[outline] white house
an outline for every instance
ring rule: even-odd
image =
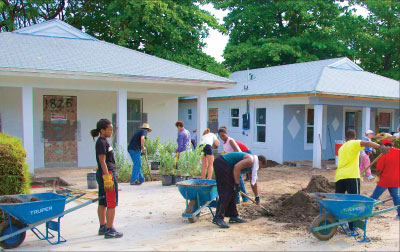
[[[357,65],[347,58],[336,58],[326,60],[233,72],[229,78],[237,83],[233,88],[208,91],[208,125],[215,132],[219,126],[226,125],[231,136],[247,144],[254,153],[261,154],[266,154],[268,158],[277,162],[313,160],[313,167],[321,167],[321,160],[334,158],[334,148],[335,140],[344,140],[344,134],[346,129],[355,129],[359,136],[368,129],[372,129],[378,132],[395,132],[399,124],[399,82],[395,80],[364,71]],[[188,129],[196,129],[196,100],[191,97],[180,98],[179,111],[179,119],[183,120]],[[249,125],[245,125],[248,118]]]
[[[148,122],[153,130],[150,136],[159,136],[163,139],[176,138],[177,129],[174,124],[178,117],[178,98],[182,96],[195,96],[199,98],[197,127],[201,129],[206,128],[207,101],[206,96],[208,89],[232,87],[234,81],[156,57],[98,40],[59,20],[52,20],[11,32],[0,33],[0,131],[22,138],[27,152],[27,162],[31,171],[40,167],[77,166],[83,167],[96,165],[93,140],[89,133],[99,119],[106,118],[112,120],[116,127],[116,142],[125,149],[131,136],[142,122]]]

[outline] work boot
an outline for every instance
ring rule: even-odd
[[[213,218],[212,224],[213,223],[220,227],[221,228],[229,228],[229,226],[223,219]]]
[[[104,235],[106,230],[106,225],[100,225],[100,227],[98,231],[98,235]]]
[[[247,222],[247,221],[243,219],[238,216],[234,216],[236,217],[230,217],[229,223],[243,223]]]
[[[124,235],[122,234],[124,233],[118,232],[112,227],[113,228],[108,228],[105,232],[105,237],[106,239],[115,238],[120,238]]]

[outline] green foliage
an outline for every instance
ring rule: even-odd
[[[99,39],[159,57],[223,76],[228,76],[229,73],[222,64],[218,63],[214,58],[201,51],[206,46],[204,39],[208,37],[210,28],[225,32],[224,28],[219,25],[215,17],[208,12],[200,9],[198,4],[206,1],[180,0],[106,0],[98,1],[76,0],[45,0],[39,1],[26,0],[22,1],[7,1],[7,4],[0,2],[0,31],[10,31],[57,17]]]
[[[372,141],[376,143],[381,144],[382,140],[387,138],[391,139],[393,143],[395,148],[399,148],[400,150],[400,138],[391,137],[383,136],[384,137],[379,137],[376,139],[372,139]],[[372,153],[370,156],[370,158],[371,162],[377,158],[381,153],[379,149],[375,149],[375,153]],[[376,164],[374,164],[371,169],[374,171],[376,171]]]
[[[29,167],[25,162],[26,152],[22,145],[21,140],[15,137],[2,133],[0,133],[0,195],[24,194],[28,194],[30,190],[30,185],[31,181],[29,171]]]
[[[181,152],[178,161],[178,166],[177,175],[186,176],[193,176],[191,177],[199,176],[201,173],[201,167],[200,163],[203,152],[202,152],[204,147],[202,146],[203,147],[199,147],[194,150],[190,148],[183,152]]]
[[[114,154],[116,165],[116,175],[119,182],[129,182],[131,176],[132,170],[132,162],[129,156],[127,158],[121,150],[123,149],[116,146],[114,146]]]
[[[145,148],[146,147],[148,158],[150,158],[152,160],[156,159],[156,154],[160,144],[160,138],[158,135],[156,138],[150,139],[152,138],[147,138],[144,143]]]
[[[176,142],[170,139],[164,143],[165,150],[170,153],[175,153],[177,149],[177,147],[178,147]]]
[[[162,176],[163,175],[173,175],[175,168],[176,164],[175,163],[175,158],[174,151],[172,152],[168,149],[168,145],[161,145],[159,149],[160,163],[159,169]]]

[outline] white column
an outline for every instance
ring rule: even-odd
[[[125,155],[127,155],[127,91],[125,90],[121,90],[117,91],[117,117],[116,115],[117,123],[117,143],[119,149],[120,147],[120,151],[124,152]]]
[[[322,167],[321,163],[322,157],[322,149],[321,145],[323,137],[322,135],[323,123],[323,109],[324,105],[314,105],[314,129],[313,150],[313,168],[320,168]]]
[[[366,131],[369,130],[370,130],[371,125],[370,124],[371,112],[371,108],[369,107],[363,107],[362,110],[362,130],[361,135],[363,136]]]
[[[201,136],[203,132],[207,127],[207,91],[204,91],[197,96],[197,141],[199,144]]]
[[[34,147],[33,124],[33,88],[24,86],[21,91],[22,113],[22,127],[23,145],[26,151],[26,163],[28,164],[30,173],[34,173]]]

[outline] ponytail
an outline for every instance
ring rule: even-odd
[[[203,135],[205,135],[209,133],[210,133],[210,129],[208,127],[205,131],[204,129]]]
[[[90,133],[93,138],[93,140],[100,135],[100,132],[102,129],[105,130],[112,124],[110,120],[106,119],[101,119],[97,122],[96,127],[96,129],[92,129],[90,132]]]

